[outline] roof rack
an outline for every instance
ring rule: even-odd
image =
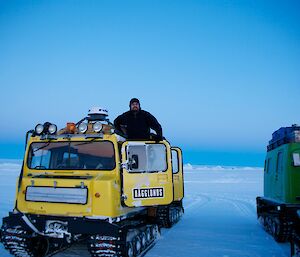
[[[296,142],[300,142],[300,126],[296,124],[291,125],[293,126],[287,127],[282,127],[274,132],[272,135],[272,139],[270,140],[268,145],[267,147],[267,151],[270,151],[284,144],[292,143]]]

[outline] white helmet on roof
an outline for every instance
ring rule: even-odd
[[[106,108],[98,107],[91,107],[88,112],[88,114],[89,116],[94,115],[101,115],[108,116],[108,110]]]

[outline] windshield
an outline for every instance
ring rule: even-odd
[[[52,142],[32,143],[29,151],[27,164],[30,169],[57,170],[75,169],[78,170],[113,170],[115,167],[115,156],[113,143],[108,141],[91,141],[87,142]]]

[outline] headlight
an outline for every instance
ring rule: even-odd
[[[35,129],[35,133],[39,135],[42,134],[43,130],[44,130],[44,126],[41,124],[37,124],[39,125],[36,125]]]
[[[96,132],[100,132],[102,129],[102,123],[100,122],[95,122],[93,125],[93,130]]]
[[[55,124],[51,124],[50,126],[49,124],[48,130],[50,134],[55,134],[57,130],[57,126]]]
[[[83,122],[79,124],[78,129],[80,133],[85,133],[87,131],[88,127],[86,123]]]

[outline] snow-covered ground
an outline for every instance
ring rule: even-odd
[[[161,237],[157,243],[145,256],[150,257],[196,257],[200,256],[207,257],[239,257],[245,256],[289,257],[289,244],[277,244],[261,227],[257,222],[256,217],[255,197],[262,194],[263,188],[263,172],[261,168],[242,167],[202,166],[193,166],[187,163],[184,167],[185,177],[185,197],[184,201],[185,213],[180,222],[170,229],[163,229]],[[16,181],[21,165],[21,161],[0,160],[0,217],[5,216],[13,207]],[[89,256],[84,244],[78,244],[54,257],[85,257]],[[11,257],[0,244],[0,257]]]

